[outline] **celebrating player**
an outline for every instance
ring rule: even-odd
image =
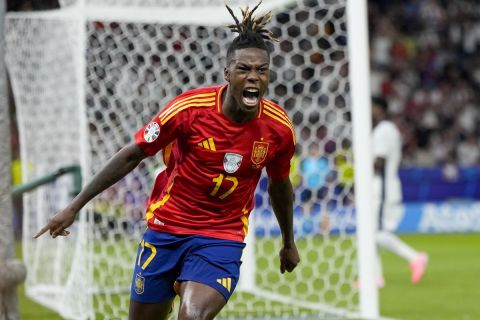
[[[283,109],[273,102],[263,98],[269,82],[270,57],[266,41],[274,40],[272,33],[264,27],[271,20],[271,13],[256,17],[252,16],[260,3],[251,9],[242,10],[243,20],[239,21],[227,5],[228,10],[236,23],[228,28],[239,34],[228,47],[224,75],[227,84],[196,89],[184,93],[175,98],[135,135],[135,142],[126,146],[116,153],[76,198],[62,211],[56,214],[34,237],[38,237],[48,230],[53,237],[69,235],[67,229],[74,221],[76,215],[87,202],[130,172],[145,158],[163,150],[169,167],[157,179],[148,204],[146,218],[148,225],[138,249],[131,290],[130,319],[167,319],[175,295],[174,284],[181,298],[179,319],[212,319],[225,305],[233,292],[238,281],[244,241],[249,225],[249,216],[254,204],[254,192],[264,167],[270,180],[268,190],[273,208],[281,229],[283,246],[280,251],[280,272],[292,271],[300,261],[294,240],[292,207],[293,195],[289,176],[290,162],[295,150],[295,136],[291,122]]]

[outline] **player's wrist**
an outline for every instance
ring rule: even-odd
[[[293,236],[294,235],[288,237],[284,237],[283,240],[283,247],[287,249],[295,247],[295,242]]]
[[[64,209],[64,211],[73,216],[76,216],[83,206],[80,205],[75,203],[72,203]]]

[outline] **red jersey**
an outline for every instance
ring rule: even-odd
[[[227,85],[201,88],[183,93],[170,102],[150,123],[136,133],[135,140],[147,155],[151,156],[165,148],[166,158],[172,150],[171,142],[175,141],[174,154],[175,161],[164,160],[168,166],[168,174],[162,172],[156,180],[148,205],[146,217],[150,229],[175,234],[193,234],[235,241],[243,241],[248,231],[248,217],[254,205],[254,192],[264,166],[268,175],[274,179],[283,179],[288,177],[290,169],[290,161],[295,149],[295,137],[292,124],[285,112],[276,104],[266,99],[262,99],[257,117],[247,123],[239,124],[231,121],[223,114],[221,96]]]

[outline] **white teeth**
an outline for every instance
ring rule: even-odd
[[[254,93],[258,92],[260,90],[253,88],[248,88],[244,90],[246,90],[246,91]]]
[[[258,99],[253,97],[248,98],[246,97],[243,98],[243,103],[248,106],[253,106],[257,105],[258,101]]]

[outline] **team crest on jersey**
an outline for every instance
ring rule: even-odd
[[[258,165],[263,162],[266,158],[268,150],[269,144],[269,143],[257,141],[254,141],[252,151],[251,158],[252,162],[256,165]]]
[[[160,128],[158,124],[159,123],[154,122],[150,122],[145,129],[144,134],[144,138],[146,142],[150,143],[156,140],[158,137],[160,133]]]
[[[224,168],[227,173],[232,173],[236,172],[239,168],[241,164],[243,157],[243,156],[238,154],[232,153],[226,153],[224,157]]]
[[[143,294],[144,292],[145,278],[140,275],[141,274],[136,274],[135,281],[135,292],[138,294]]]

